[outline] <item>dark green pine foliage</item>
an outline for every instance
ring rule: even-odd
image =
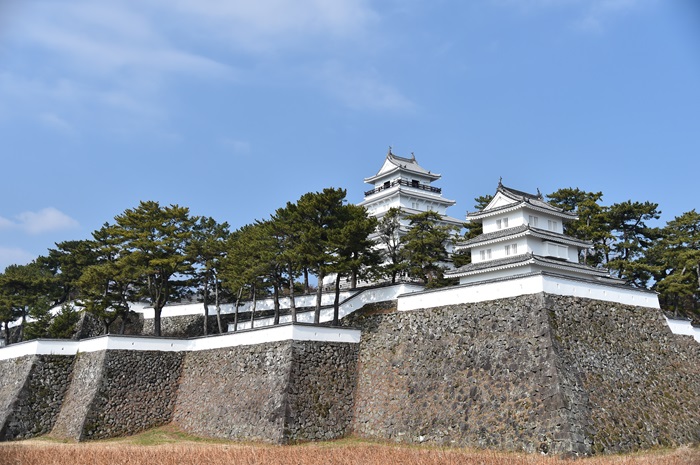
[[[91,240],[70,240],[54,244],[56,249],[48,249],[48,255],[40,257],[36,261],[49,269],[55,274],[58,283],[62,291],[58,298],[58,303],[63,303],[76,298],[79,296],[79,288],[78,281],[85,270],[90,266],[97,264],[98,254],[95,243]]]
[[[402,214],[400,209],[396,207],[392,207],[386,212],[377,225],[378,243],[382,245],[383,260],[382,271],[385,276],[390,278],[392,284],[396,283],[397,277],[407,270],[407,265],[402,251],[403,245],[401,241],[401,222]]]
[[[344,204],[346,193],[344,189],[326,188],[321,192],[305,193],[297,202],[297,218],[300,223],[300,244],[299,251],[303,261],[309,265],[318,278],[318,283],[314,319],[314,323],[319,323],[323,282],[326,275],[330,272],[335,259],[333,255],[333,246],[329,238],[335,228],[339,227],[342,209]]]
[[[102,323],[104,334],[110,333],[110,325],[120,318],[122,323],[119,332],[123,334],[129,315],[129,303],[137,299],[136,292],[143,269],[135,262],[136,256],[126,253],[122,248],[121,238],[112,234],[112,227],[106,223],[99,229],[93,232],[93,249],[96,259],[96,263],[85,268],[77,282],[80,292],[78,301],[85,309]]]
[[[375,242],[370,239],[370,235],[375,231],[378,222],[375,217],[369,217],[364,207],[353,205],[344,205],[337,211],[335,224],[328,234],[328,239],[331,245],[333,260],[330,269],[336,276],[334,288],[335,295],[334,300],[332,325],[337,325],[339,321],[339,306],[340,284],[343,276],[351,276],[350,289],[356,289],[358,277],[364,278],[369,277],[372,272],[379,264],[381,260],[381,256],[375,248]]]
[[[286,206],[281,208],[277,209],[270,219],[270,228],[275,239],[275,246],[279,253],[277,258],[286,276],[290,300],[290,310],[292,322],[297,322],[294,284],[297,277],[303,271],[306,260],[304,253],[305,249],[302,236],[303,226],[297,205],[288,201]]]
[[[34,313],[38,316],[42,316],[55,300],[58,293],[57,282],[53,273],[39,262],[35,261],[26,265],[9,265],[0,276],[0,321],[4,322],[6,345],[11,342],[9,335],[9,323],[21,319],[21,326],[19,331],[18,340],[22,341],[27,317]]]
[[[136,267],[138,278],[135,287],[137,291],[136,296],[149,302],[154,307],[154,334],[160,337],[162,309],[165,305],[184,296],[190,288],[188,278],[193,272],[191,257],[187,253],[193,237],[193,230],[198,218],[190,216],[189,209],[175,205],[163,207],[156,201],[142,201],[137,208],[127,210],[115,217],[115,224],[109,227],[109,234],[120,247],[121,253],[130,257],[130,266]]]
[[[463,225],[466,231],[460,240],[466,241],[477,237],[483,233],[483,228],[482,223],[478,222],[467,221]],[[462,249],[453,253],[451,257],[454,266],[457,268],[471,263],[471,255],[470,251]],[[490,203],[493,198],[493,195],[483,195],[478,197],[474,198],[475,203],[474,205],[475,211],[481,211]]]
[[[576,212],[578,219],[564,224],[564,233],[575,238],[592,242],[593,249],[583,249],[580,253],[579,259],[583,263],[593,266],[601,265],[608,262],[611,247],[615,239],[610,230],[608,222],[607,208],[599,204],[603,196],[602,192],[589,192],[574,188],[562,188],[548,195],[548,202],[554,206],[558,207],[567,212]]]
[[[222,296],[221,276],[222,263],[226,254],[226,242],[230,234],[228,222],[220,223],[209,217],[201,217],[194,223],[192,238],[187,249],[187,254],[194,265],[193,270],[193,285],[201,297],[204,309],[203,335],[208,334],[209,305],[214,303],[217,319],[217,328],[219,333],[223,333],[220,308],[220,304]]]
[[[669,221],[661,231],[661,237],[646,253],[644,261],[654,270],[654,278],[655,282],[653,289],[660,293],[659,297],[662,308],[677,317],[686,316],[700,323],[700,215],[694,209]]]
[[[441,218],[437,212],[427,211],[409,216],[410,226],[408,231],[403,238],[403,252],[408,263],[410,274],[415,277],[421,279],[426,283],[426,287],[434,287],[441,284],[443,280],[444,264],[448,258],[446,247],[447,242],[455,232],[455,228],[438,224]]]
[[[608,259],[607,266],[616,273],[619,278],[623,279],[628,283],[640,287],[647,287],[648,283],[652,277],[654,269],[642,260],[646,252],[661,236],[661,232],[659,228],[647,226],[648,221],[659,219],[661,213],[658,209],[658,204],[649,202],[637,202],[627,201],[617,204],[613,204],[606,212],[608,226],[615,237],[615,241],[611,244]]]

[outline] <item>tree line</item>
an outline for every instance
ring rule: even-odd
[[[253,301],[249,317],[254,322],[258,297],[273,297],[274,323],[279,323],[281,296],[289,296],[291,320],[296,321],[295,295],[314,291],[308,277],[317,276],[314,322],[320,320],[322,283],[326,277],[334,277],[332,287],[335,292],[333,324],[337,324],[341,282],[346,279],[352,289],[361,281],[396,281],[400,278],[419,280],[431,288],[453,284],[442,275],[450,259],[458,266],[469,262],[468,254],[447,255],[447,242],[471,238],[481,233],[480,225],[466,223],[464,235],[439,223],[440,215],[430,211],[406,217],[396,208],[388,210],[379,221],[362,207],[346,203],[346,190],[329,187],[320,192],[310,192],[278,209],[266,219],[254,221],[234,231],[210,217],[195,216],[185,207],[146,201],[116,216],[86,239],[61,242],[28,265],[9,265],[0,276],[0,322],[4,325],[5,343],[10,344],[9,323],[21,320],[17,340],[45,337],[70,337],[80,315],[71,303],[75,303],[100,321],[106,334],[118,321],[122,333],[130,315],[130,302],[144,302],[154,308],[154,335],[160,335],[162,310],[166,305],[190,296],[202,301],[205,315],[203,331],[206,335],[211,306],[215,307],[216,331],[223,332],[220,310],[222,302],[235,302],[233,324],[237,330],[240,301]],[[694,209],[675,218],[662,227],[648,225],[662,214],[655,203],[628,201],[607,206],[602,204],[602,193],[565,187],[546,196],[552,205],[577,213],[579,219],[566,224],[565,234],[592,242],[593,248],[581,251],[581,262],[610,269],[613,275],[634,286],[658,291],[662,307],[666,312],[698,318],[700,314],[700,215]],[[486,206],[492,197],[487,195],[475,198],[477,210]],[[61,305],[57,315],[48,310]]]
[[[176,205],[164,206],[154,201],[142,201],[136,208],[126,210],[92,233],[92,238],[61,242],[28,265],[9,265],[0,276],[0,321],[3,325],[6,345],[11,342],[9,323],[20,320],[16,341],[42,337],[70,337],[80,315],[73,303],[100,320],[105,334],[119,322],[118,331],[123,333],[130,314],[130,302],[145,302],[154,309],[154,335],[161,336],[161,315],[166,305],[188,297],[203,301],[205,315],[203,331],[206,335],[211,305],[215,310],[217,332],[223,332],[220,309],[221,303],[235,301],[234,330],[238,325],[238,309],[241,300],[252,300],[251,321],[255,319],[255,303],[259,297],[272,297],[274,302],[274,322],[279,323],[281,296],[290,296],[292,321],[296,321],[295,294],[311,292],[314,288],[309,282],[310,275],[318,277],[314,321],[320,320],[322,283],[327,276],[334,276],[334,321],[337,325],[341,282],[345,278],[354,289],[361,280],[395,280],[401,274],[429,282],[438,280],[437,261],[448,259],[445,247],[450,231],[436,224],[437,214],[429,212],[408,217],[413,227],[408,235],[401,235],[399,210],[393,210],[381,221],[368,215],[365,208],[347,203],[345,189],[327,188],[322,191],[308,193],[278,209],[265,220],[257,220],[232,232],[226,222],[220,223],[212,218],[192,215],[188,208]],[[391,256],[375,245],[379,242],[392,243]],[[58,306],[61,310],[54,314],[50,310]]]

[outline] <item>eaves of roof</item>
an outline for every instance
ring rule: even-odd
[[[480,235],[467,241],[456,244],[459,248],[472,248],[469,246],[482,245],[487,245],[490,243],[500,242],[529,235],[535,237],[555,242],[584,248],[588,248],[592,247],[592,242],[581,240],[560,233],[556,233],[538,228],[534,228],[527,224],[514,227]]]
[[[544,267],[562,270],[575,271],[580,273],[603,277],[609,277],[608,270],[596,268],[583,264],[539,256],[532,253],[527,253],[510,257],[468,264],[459,268],[445,273],[446,277],[455,278],[494,271],[498,271],[532,264],[536,264]]]

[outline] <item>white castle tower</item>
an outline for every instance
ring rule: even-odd
[[[369,214],[381,219],[388,210],[393,207],[399,208],[403,214],[402,225],[403,233],[407,230],[409,221],[405,219],[406,216],[431,210],[441,214],[443,224],[461,228],[464,221],[448,216],[446,212],[447,208],[455,204],[455,201],[444,198],[440,188],[432,186],[432,182],[440,179],[441,175],[427,170],[418,164],[414,155],[409,158],[400,157],[393,154],[390,147],[383,165],[375,175],[364,179],[365,183],[372,184],[374,188],[365,192],[365,198],[359,205],[366,207]]]
[[[481,211],[467,214],[467,220],[482,223],[484,233],[470,240],[457,244],[454,250],[469,250],[471,254],[471,263],[448,273],[450,277],[458,277],[461,285],[493,279],[544,271],[552,272],[581,279],[591,279],[620,284],[624,282],[610,277],[607,269],[597,268],[579,263],[579,250],[591,248],[591,243],[568,236],[563,233],[564,223],[577,219],[576,215],[553,206],[544,201],[541,193],[532,194],[505,187],[499,182],[496,193],[487,206]]]

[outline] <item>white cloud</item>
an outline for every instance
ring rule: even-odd
[[[398,89],[384,82],[374,73],[361,74],[348,71],[335,62],[328,65],[316,76],[322,80],[322,85],[333,95],[349,107],[355,109],[366,109],[396,112],[414,112],[416,108],[415,103],[401,93]]]
[[[20,248],[12,247],[6,247],[0,246],[0,272],[4,271],[7,266],[14,264],[22,265],[31,262],[36,256]]]
[[[649,4],[652,0],[597,0],[590,5],[584,15],[575,22],[575,26],[583,31],[600,32],[603,28],[603,24],[612,17],[634,9],[638,8],[644,4]]]
[[[577,29],[592,32],[600,32],[603,28],[603,24],[615,16],[654,3],[659,0],[491,0],[497,5],[518,10],[529,13],[557,8],[562,9],[572,9],[575,18],[571,24]]]
[[[0,230],[13,228],[15,225],[13,222],[5,218],[1,217],[0,218]]]
[[[246,155],[250,154],[251,146],[249,142],[241,140],[224,137],[219,140],[219,144],[227,150],[237,155]]]
[[[53,113],[47,112],[39,115],[39,119],[42,123],[51,128],[65,134],[72,135],[76,132],[72,125],[62,118]]]
[[[213,34],[215,39],[225,37],[231,40],[234,47],[255,51],[288,48],[304,41],[309,38],[323,37],[325,41],[332,39],[355,39],[360,36],[368,25],[376,21],[378,16],[370,6],[367,0],[235,0],[226,1],[214,0],[173,0],[166,2],[159,0],[150,3],[167,4],[168,9],[175,9],[188,18],[195,18],[190,24],[194,29],[202,31],[205,27],[208,34]]]
[[[53,207],[48,207],[35,212],[29,211],[22,212],[15,217],[15,222],[0,216],[0,229],[18,229],[27,233],[34,235],[60,230],[73,229],[79,226],[78,222],[64,213]]]
[[[69,60],[73,69],[88,74],[107,74],[116,73],[120,76],[124,73],[163,73],[174,72],[219,77],[226,76],[232,71],[229,67],[210,58],[188,51],[179,49],[173,45],[151,25],[147,16],[127,9],[123,5],[73,1],[42,3],[42,9],[36,12],[29,23],[18,29],[18,35],[26,42],[60,55]]]

